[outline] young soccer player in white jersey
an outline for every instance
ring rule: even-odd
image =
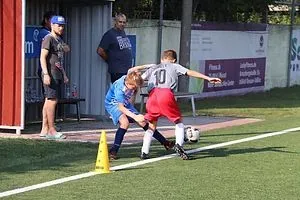
[[[105,108],[110,115],[115,125],[119,124],[119,128],[118,128],[115,136],[114,143],[110,149],[109,154],[111,160],[117,159],[117,155],[125,134],[126,133],[130,123],[135,122],[145,130],[144,140],[140,159],[149,159],[149,149],[151,141],[152,136],[160,142],[167,150],[173,148],[174,144],[174,141],[170,141],[168,140],[156,130],[154,133],[148,129],[149,124],[144,121],[144,116],[140,114],[134,107],[131,101],[131,99],[135,92],[143,83],[140,73],[132,71],[122,77],[114,82],[108,91],[106,95],[105,102]],[[150,138],[150,140],[147,139]]]
[[[138,66],[131,70],[137,70],[145,68],[148,68],[141,78],[148,80],[148,87],[149,97],[146,104],[146,111],[145,119],[149,121],[149,126],[152,130],[156,130],[157,124],[159,117],[164,116],[166,117],[175,124],[175,131],[176,143],[173,149],[179,154],[182,159],[186,160],[190,159],[183,149],[184,139],[184,125],[182,121],[181,113],[178,106],[174,96],[174,91],[177,87],[178,83],[178,75],[185,75],[203,79],[208,81],[212,83],[221,83],[221,80],[218,78],[209,77],[203,74],[196,71],[190,70],[176,63],[177,59],[177,53],[173,50],[165,50],[163,53],[160,64],[150,65]],[[143,141],[149,145],[147,145],[150,149],[149,143],[145,137]]]

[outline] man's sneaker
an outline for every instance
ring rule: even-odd
[[[179,156],[184,160],[188,160],[189,158],[185,151],[184,151],[183,147],[178,144],[175,144],[174,149]]]
[[[170,141],[168,140],[163,144],[166,150],[169,150],[173,148],[175,144],[175,142],[174,141]]]
[[[147,154],[143,152],[140,157],[141,160],[150,159],[150,158],[149,154]]]
[[[115,151],[111,151],[109,154],[109,159],[110,161],[118,159],[117,158],[117,156]]]

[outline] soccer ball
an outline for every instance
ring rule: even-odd
[[[198,141],[200,138],[200,130],[194,127],[186,127],[185,130],[185,134],[184,141],[187,142],[187,141],[193,143],[199,142]]]

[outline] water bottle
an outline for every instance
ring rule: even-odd
[[[75,84],[73,84],[72,89],[72,97],[74,98],[78,98],[78,94],[77,85]]]
[[[70,86],[68,85],[67,84],[65,88],[66,90],[66,98],[70,98]]]

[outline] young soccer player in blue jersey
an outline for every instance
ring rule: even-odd
[[[156,130],[155,132],[148,130],[149,124],[145,122],[144,116],[137,111],[134,107],[131,99],[138,88],[143,84],[143,80],[141,76],[138,72],[132,71],[123,76],[112,84],[106,95],[105,102],[105,107],[106,111],[110,114],[114,124],[119,126],[115,136],[114,143],[109,151],[110,160],[115,160],[125,134],[126,133],[130,123],[135,122],[145,130],[144,140],[141,155],[141,159],[149,159],[149,150],[152,136],[160,142],[167,150],[173,148],[174,142],[169,141]]]

